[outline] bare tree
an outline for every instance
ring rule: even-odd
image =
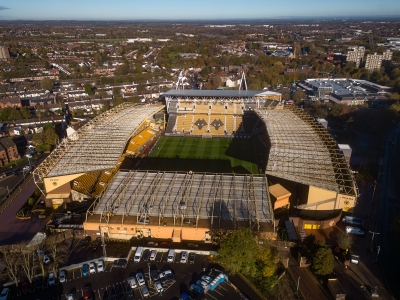
[[[20,249],[20,260],[22,272],[23,272],[29,282],[32,283],[34,277],[37,264],[35,262],[35,256],[36,254],[34,250],[30,247],[26,247],[26,244],[20,244],[21,248]]]
[[[53,235],[47,238],[46,243],[46,248],[51,254],[52,260],[53,258],[52,265],[52,270],[56,273],[59,265],[64,263],[66,261],[68,252],[68,244],[67,246],[64,239],[64,235]]]
[[[5,271],[5,275],[18,286],[18,283],[21,276],[21,271],[20,262],[19,251],[16,246],[8,245],[7,246],[3,246],[1,249],[2,259],[4,263]]]

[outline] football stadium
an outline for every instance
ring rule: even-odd
[[[198,241],[209,242],[217,230],[232,230],[247,227],[261,234],[274,232],[279,220],[290,212],[298,216],[297,227],[302,228],[321,228],[332,226],[340,216],[342,211],[351,211],[356,204],[357,189],[345,157],[335,141],[321,124],[296,107],[284,104],[279,93],[264,91],[235,90],[170,90],[164,94],[164,105],[124,103],[93,119],[63,141],[34,172],[35,182],[46,196],[46,206],[61,210],[73,205],[86,204],[88,208],[82,227],[87,233],[100,235],[114,239],[148,238],[174,241]],[[57,222],[58,229],[75,228],[67,214]]]

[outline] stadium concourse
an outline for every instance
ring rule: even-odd
[[[322,228],[332,226],[340,216],[342,210],[351,211],[356,202],[357,189],[345,158],[337,144],[323,126],[299,109],[283,103],[279,93],[260,91],[213,91],[171,90],[164,94],[166,106],[131,104],[123,104],[97,117],[61,143],[34,173],[37,185],[45,189],[46,205],[56,207],[66,203],[82,202],[89,204],[83,226],[88,234],[102,235],[118,239],[129,239],[133,237],[147,237],[177,241],[210,241],[217,230],[232,230],[243,227],[248,227],[262,234],[274,233],[280,217],[294,212],[301,216],[292,220],[300,228]],[[166,110],[168,122],[164,123]],[[57,224],[69,221],[65,218]]]

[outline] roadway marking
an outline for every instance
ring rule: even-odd
[[[209,293],[206,294],[209,296],[210,296],[215,299],[218,300],[218,299],[213,296]]]
[[[101,299],[100,289],[98,289],[99,299]]]

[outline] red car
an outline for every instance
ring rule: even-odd
[[[29,286],[28,282],[24,281],[26,282],[22,282],[21,285],[21,290],[24,294],[28,292],[29,290]]]

